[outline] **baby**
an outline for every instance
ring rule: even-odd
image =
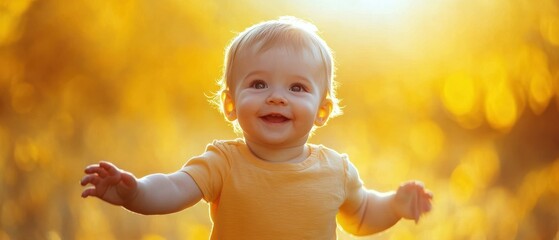
[[[257,24],[240,33],[227,48],[220,91],[215,99],[225,117],[244,137],[236,140],[217,140],[208,145],[204,153],[191,159],[177,172],[166,174],[156,173],[138,179],[131,173],[121,170],[107,161],[87,167],[81,185],[93,185],[83,191],[82,197],[92,196],[141,214],[165,214],[180,211],[193,205],[203,199],[210,204],[213,225],[211,239],[336,239],[337,224],[353,235],[367,235],[382,231],[392,226],[402,218],[418,221],[421,215],[431,210],[432,195],[420,182],[412,181],[402,184],[396,191],[385,193],[365,189],[356,169],[347,156],[321,145],[309,144],[307,140],[314,129],[325,125],[330,118],[341,113],[335,93],[334,71],[332,54],[328,46],[318,35],[315,25],[293,17],[284,17]]]

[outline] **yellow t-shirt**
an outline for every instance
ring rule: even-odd
[[[261,160],[252,154],[242,139],[226,141],[216,141],[208,145],[205,153],[188,161],[181,170],[192,176],[203,194],[203,198],[210,204],[211,217],[213,224],[211,239],[336,239],[336,216],[340,208],[349,209],[358,209],[366,194],[355,168],[344,154],[340,154],[321,145],[309,144],[311,153],[307,159],[299,163],[272,163]]]

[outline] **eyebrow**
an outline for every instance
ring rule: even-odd
[[[291,75],[290,74],[289,79],[296,79],[297,81],[301,81],[305,83],[306,85],[313,86],[316,84],[315,81],[313,81],[306,77],[298,75]]]
[[[313,83],[313,81],[308,77],[302,75],[296,74],[292,74],[288,75],[288,77],[289,81],[290,80],[294,79],[304,81],[304,82]],[[243,81],[244,80],[254,75],[266,75],[270,74],[266,71],[260,70],[256,70],[258,71],[253,71],[247,74],[243,77]]]
[[[268,74],[268,72],[261,70],[258,70],[250,72],[243,77],[243,79],[245,79],[253,75],[264,75]]]

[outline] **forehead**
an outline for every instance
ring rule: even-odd
[[[233,77],[234,83],[252,73],[257,72],[269,73],[300,77],[315,82],[327,82],[327,76],[325,66],[321,58],[316,52],[309,49],[299,49],[286,46],[273,46],[266,48],[256,48],[248,49],[237,56],[237,63],[233,67]]]
[[[327,72],[327,51],[318,37],[314,34],[301,29],[287,28],[281,28],[277,28],[261,29],[257,29],[247,32],[245,36],[241,38],[235,52],[232,67],[235,68],[242,65],[246,60],[272,53],[285,55],[286,57],[290,57],[294,61],[301,61],[318,66],[322,66],[323,70]]]

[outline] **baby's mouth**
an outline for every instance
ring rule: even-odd
[[[259,118],[263,119],[265,122],[276,123],[282,123],[290,120],[290,119],[280,114],[267,114],[269,115],[265,115]]]

